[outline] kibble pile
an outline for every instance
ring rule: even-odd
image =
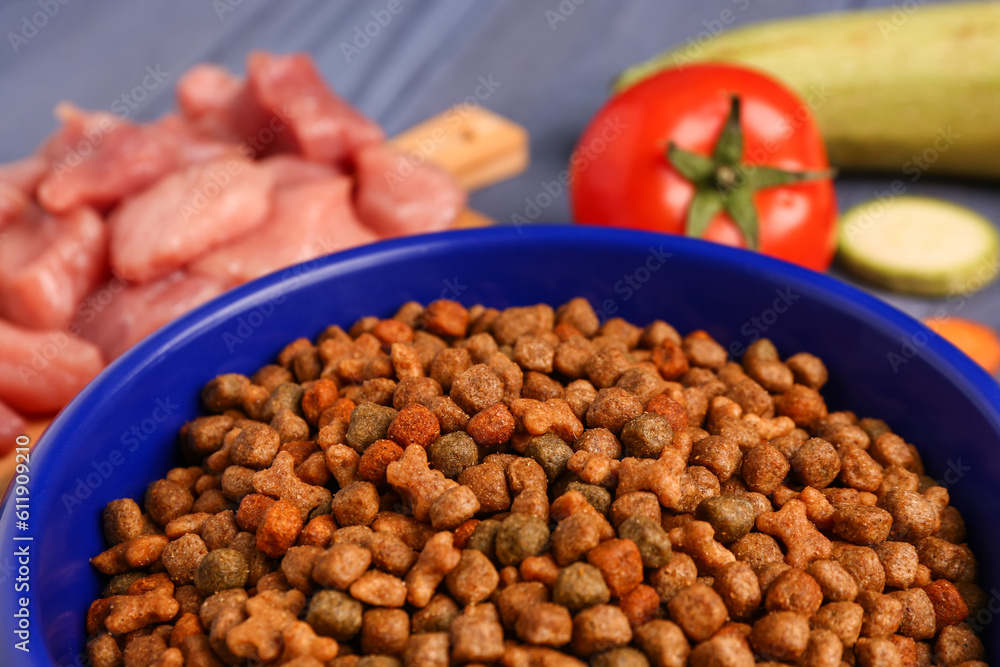
[[[142,505],[128,498],[109,503],[102,519],[110,548],[91,561],[111,582],[87,612],[88,652],[92,667],[275,664],[303,667],[477,664],[518,666],[726,666],[794,664],[809,666],[983,665],[984,649],[974,631],[988,612],[962,519],[945,489],[925,473],[916,450],[881,420],[828,411],[819,391],[828,378],[823,361],[804,351],[782,360],[768,339],[752,343],[739,365],[703,330],[683,336],[663,320],[641,328],[617,318],[601,324],[587,301],[576,298],[562,307],[466,308],[452,301],[404,305],[392,319],[363,318],[347,332],[332,325],[315,341],[297,339],[251,377],[231,373],[211,380],[201,394],[207,413],[184,426],[179,440],[190,467],[175,468],[149,486]]]

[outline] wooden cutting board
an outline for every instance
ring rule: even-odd
[[[421,123],[389,140],[392,146],[408,155],[412,164],[419,164],[425,161],[436,164],[450,172],[463,187],[470,191],[489,186],[517,175],[527,167],[529,160],[529,143],[527,130],[514,122],[481,107],[459,105]],[[464,209],[454,224],[455,228],[484,227],[495,223],[490,218],[471,209]],[[14,454],[0,458],[0,489],[6,489],[14,472]],[[51,421],[50,417],[31,421],[25,432],[33,446]]]

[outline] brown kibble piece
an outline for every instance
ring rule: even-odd
[[[324,554],[317,559],[312,572],[312,577],[316,582],[325,587],[335,587],[344,591],[367,570],[371,562],[371,553],[368,549],[349,543],[332,545]]]
[[[807,646],[810,632],[809,623],[805,617],[790,611],[778,611],[767,615],[755,622],[749,639],[756,653],[781,661],[793,661],[803,654]]]
[[[410,617],[405,611],[398,609],[371,609],[364,612],[362,620],[361,635],[361,648],[364,655],[382,655],[401,656],[405,650],[410,636]]]
[[[499,659],[504,654],[503,631],[495,606],[489,603],[485,603],[468,607],[451,622],[450,631],[453,660],[460,662],[491,662]]]
[[[194,502],[194,498],[190,490],[184,486],[169,480],[163,479],[150,484],[147,488],[144,505],[152,520],[161,526],[165,526],[171,521],[190,512]]]
[[[980,639],[965,625],[944,627],[935,644],[935,653],[941,665],[957,665],[961,667],[976,667],[980,664],[986,663],[976,663],[985,659],[985,649]]]
[[[473,605],[488,599],[500,582],[499,576],[496,569],[490,561],[481,551],[474,549],[464,550],[458,564],[445,578],[445,582],[452,597],[464,605]]]
[[[623,427],[630,420],[642,414],[642,404],[633,394],[617,387],[610,387],[600,390],[586,414],[586,424],[588,428],[605,428],[615,435],[620,434]]]
[[[402,607],[406,601],[407,591],[406,585],[397,577],[375,570],[369,570],[351,584],[349,590],[351,596],[360,601],[374,606],[391,607]]]
[[[629,621],[630,626],[633,630],[656,618],[661,614],[660,599],[654,588],[641,584],[620,599],[619,605]]]
[[[291,503],[280,499],[272,505],[265,513],[258,528],[256,536],[256,546],[261,552],[275,558],[282,556],[295,542],[303,526],[302,515],[300,509]]]
[[[527,605],[518,617],[515,626],[518,637],[531,644],[556,647],[569,643],[573,634],[573,621],[568,610],[563,606],[546,602]]]
[[[455,338],[464,337],[469,321],[469,314],[467,309],[456,301],[441,299],[431,302],[424,310],[422,320],[423,326],[432,333]]]
[[[841,462],[836,450],[830,443],[820,438],[812,438],[800,446],[791,460],[792,468],[803,484],[819,489],[824,488],[834,481],[840,472]]]
[[[729,614],[724,601],[715,590],[702,583],[695,583],[678,592],[667,605],[672,620],[682,628],[686,636],[695,642],[705,641],[718,630],[728,620]]]
[[[613,597],[623,597],[643,581],[643,564],[640,552],[635,543],[629,539],[611,539],[601,543],[587,553],[587,561],[599,569]]]
[[[626,645],[632,640],[632,633],[628,620],[620,608],[609,605],[596,605],[580,612],[573,618],[572,647],[574,652],[581,657],[588,657],[599,651],[603,651],[613,647]]]
[[[396,415],[387,430],[387,437],[404,449],[413,444],[426,448],[440,435],[440,425],[436,416],[425,406],[417,404],[411,404],[402,408]]]
[[[784,455],[770,443],[761,443],[752,448],[743,458],[741,471],[748,488],[753,491],[766,495],[771,494],[784,479],[790,469],[790,465]]]
[[[806,617],[812,616],[820,607],[823,601],[823,594],[819,584],[808,574],[797,568],[790,568],[779,575],[768,588],[764,606],[770,611],[782,610],[795,612]]]
[[[860,667],[880,667],[892,665],[902,665],[902,658],[895,644],[890,639],[878,637],[880,638],[863,638],[858,641],[854,649],[855,660]]]
[[[749,564],[737,560],[725,566],[716,573],[713,587],[723,601],[731,617],[735,620],[747,620],[751,619],[761,604],[762,596],[758,578]]]
[[[868,546],[880,544],[888,537],[893,523],[892,515],[885,510],[877,507],[869,507],[858,505],[847,505],[837,508],[833,515],[833,531],[846,540],[855,544]]]
[[[141,509],[135,501],[127,498],[109,502],[106,506],[103,515],[103,526],[105,538],[109,544],[113,546],[130,540],[142,535],[144,526]]]
[[[902,617],[898,630],[899,634],[917,639],[929,639],[935,635],[935,609],[928,594],[922,589],[911,589],[903,591],[896,591],[888,595],[902,602]]]

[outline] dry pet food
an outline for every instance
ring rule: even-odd
[[[986,601],[960,512],[949,504],[948,491],[925,472],[917,449],[880,420],[829,410],[820,391],[833,370],[805,351],[783,359],[769,340],[756,341],[738,364],[703,330],[682,335],[662,320],[642,328],[617,318],[601,323],[588,302],[578,298],[556,309],[546,305],[497,309],[445,301],[406,304],[392,318],[365,317],[347,330],[331,325],[314,340],[297,339],[255,374],[209,377],[201,396],[207,414],[188,422],[179,433],[184,464],[149,484],[144,498],[113,500],[101,517],[108,548],[90,561],[110,581],[87,612],[88,654],[92,667],[275,665],[349,667],[484,664],[506,665],[728,666],[794,664],[807,666],[986,665],[978,632]]]

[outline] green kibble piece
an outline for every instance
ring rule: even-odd
[[[467,541],[466,547],[472,549],[476,549],[482,552],[493,561],[496,555],[495,546],[497,535],[501,527],[501,522],[494,519],[486,519],[477,524],[472,534]]]
[[[573,454],[573,449],[559,437],[551,433],[547,433],[530,440],[525,451],[526,455],[531,457],[542,466],[550,483],[556,479],[566,469],[568,461]]]
[[[667,534],[657,522],[645,515],[639,514],[633,514],[621,523],[619,527],[619,537],[632,540],[638,547],[644,567],[651,568],[657,568],[670,562],[672,555],[671,543]]]
[[[427,450],[428,458],[431,467],[442,472],[447,478],[454,479],[464,470],[478,463],[478,448],[473,438],[463,431],[456,431],[439,437],[432,442]]]
[[[609,491],[601,486],[576,481],[568,483],[565,491],[570,491],[575,490],[581,493],[592,506],[601,514],[606,516],[611,506],[611,496]]]
[[[195,571],[194,578],[194,584],[199,592],[205,595],[210,595],[220,591],[236,588],[245,588],[249,574],[247,562],[243,555],[232,549],[223,548],[212,551],[202,558]]]
[[[610,591],[599,569],[587,563],[577,562],[562,569],[556,579],[552,593],[552,602],[567,607],[573,614],[586,608],[601,604],[607,604],[610,600]]]
[[[518,565],[526,558],[540,554],[548,548],[550,535],[547,523],[537,516],[522,514],[512,514],[503,521],[496,535],[495,542],[496,557],[502,565]]]
[[[381,439],[386,439],[389,426],[396,417],[397,411],[392,408],[365,401],[357,405],[351,413],[348,430],[346,436],[347,444],[361,455],[373,443]]]
[[[755,519],[754,505],[748,500],[737,496],[728,496],[724,495],[707,498],[700,502],[695,513],[697,519],[711,524],[715,532],[714,538],[722,544],[730,544],[738,540],[748,533],[754,527]]]
[[[322,590],[315,593],[310,602],[305,620],[320,635],[330,637],[342,642],[352,639],[361,630],[363,611],[363,604],[341,591],[331,590]]]
[[[319,505],[310,511],[306,523],[320,516],[332,514],[332,497],[325,500]]]
[[[662,451],[672,443],[674,436],[673,428],[664,416],[654,413],[644,413],[626,422],[621,433],[621,441],[626,451],[630,456],[640,458],[659,458]]]
[[[109,597],[117,595],[125,595],[132,583],[149,575],[145,572],[129,572],[119,575],[113,576],[103,590],[102,597]]]
[[[298,415],[302,415],[301,403],[304,391],[300,385],[290,382],[283,382],[274,389],[264,405],[262,413],[263,419],[269,422],[277,415],[286,410]]]

